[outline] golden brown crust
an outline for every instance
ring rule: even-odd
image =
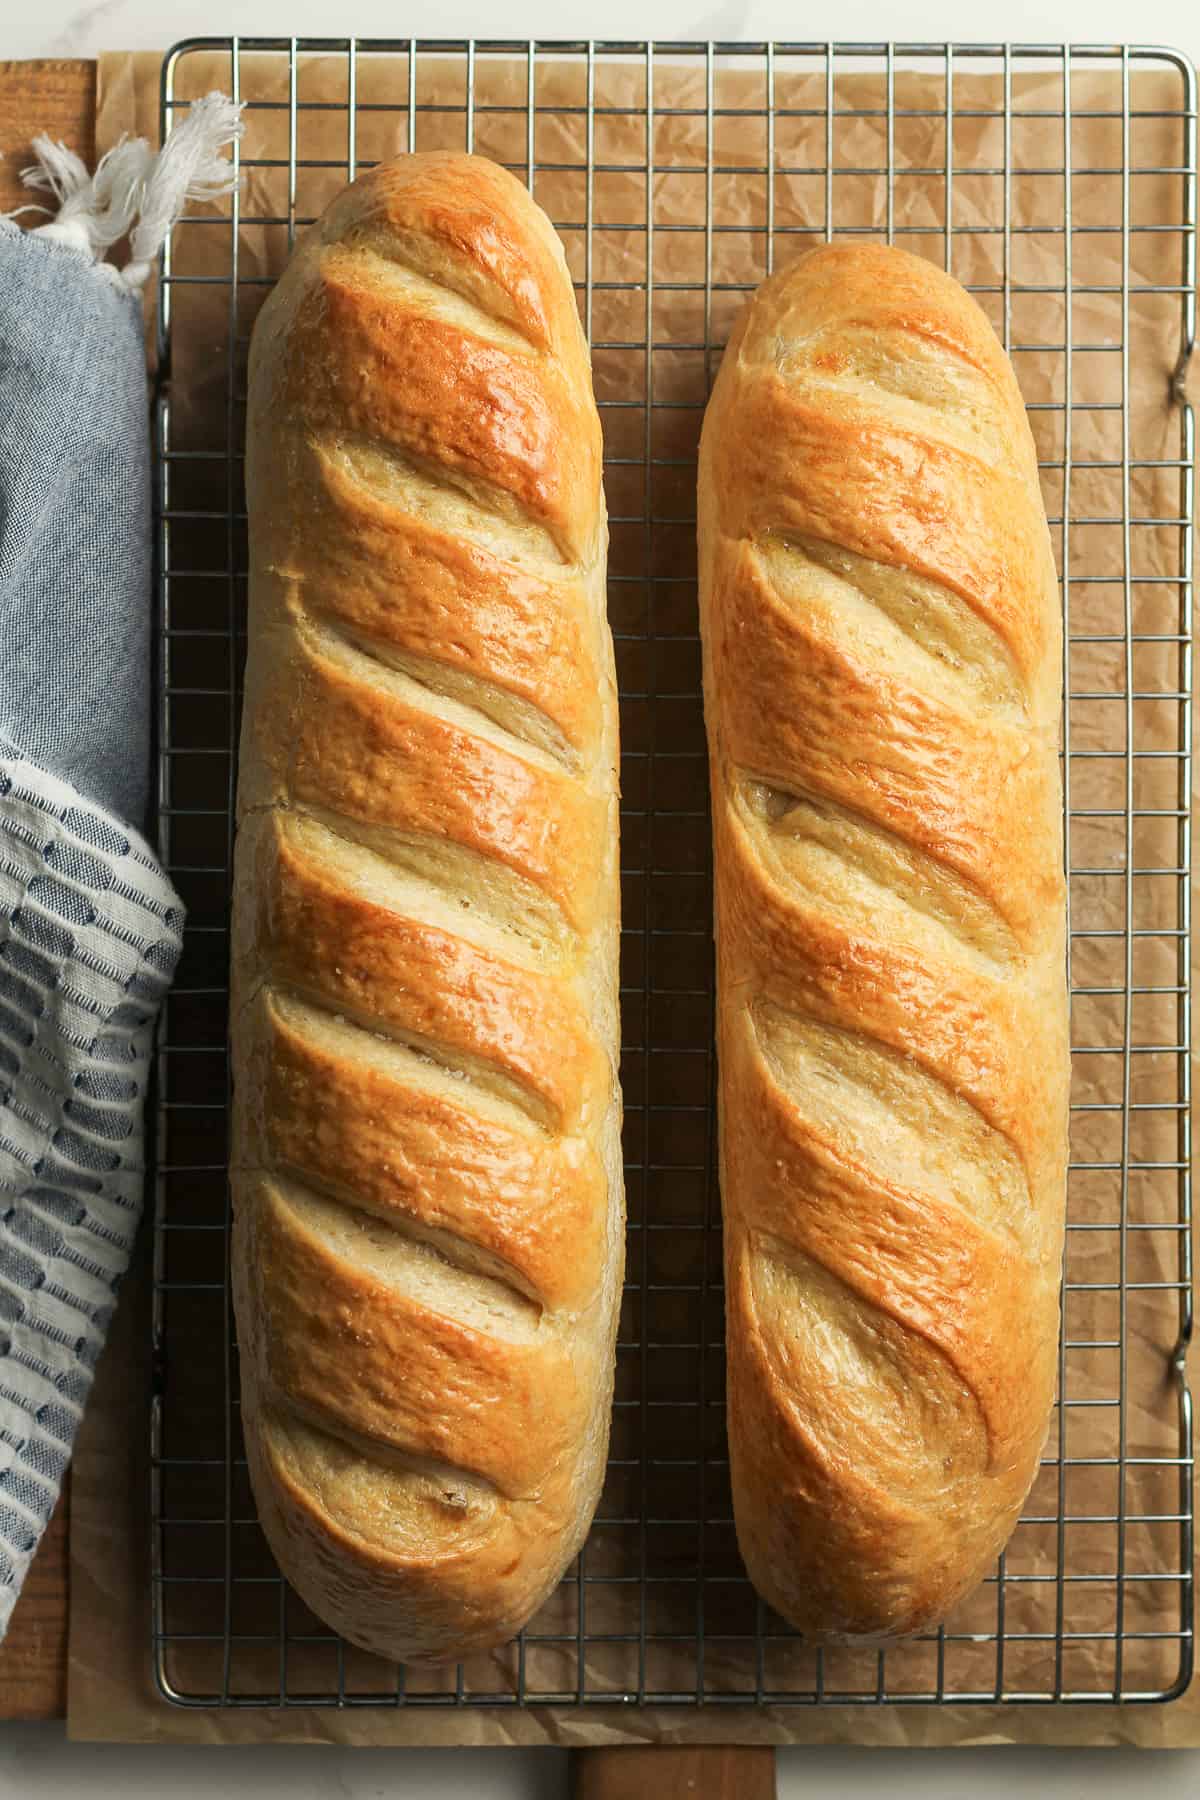
[[[544,714],[575,752],[585,752],[601,730],[601,699],[591,635],[577,605],[564,604],[562,585],[551,573],[523,567],[396,507],[352,478],[345,467],[304,444],[299,453],[312,469],[305,483],[315,502],[296,523],[289,554],[327,599],[329,616],[351,632],[405,654],[435,658],[467,671],[487,666],[490,680]]]
[[[705,417],[700,474],[701,617],[714,807],[730,1449],[738,1540],[755,1584],[774,1607],[818,1641],[884,1640],[935,1625],[1003,1548],[1036,1471],[1054,1391],[1069,1085],[1059,778],[1060,606],[1031,437],[1013,374],[983,315],[958,285],[922,260],[873,245],[819,250],[761,288],[735,328]]]
[[[323,259],[321,289],[307,293],[292,322],[296,375],[282,386],[283,403],[303,404],[314,429],[331,429],[352,440],[368,438],[438,470],[449,481],[476,481],[500,490],[518,511],[548,532],[567,562],[587,555],[595,535],[595,511],[587,496],[594,493],[600,471],[590,384],[579,392],[579,371],[531,354],[527,344],[495,343],[465,331],[460,321],[413,313],[403,334],[395,331],[396,289],[380,282],[374,260],[351,244],[331,246]],[[306,376],[319,357],[320,379],[314,382]],[[569,437],[576,455],[564,458],[561,446]],[[373,372],[370,386],[362,382],[364,366]]]
[[[573,292],[555,234],[519,183],[483,159],[436,154],[398,159],[347,188],[306,236],[259,318],[252,343],[247,452],[252,573],[233,940],[235,1289],[248,1460],[263,1525],[285,1572],[313,1608],[353,1641],[396,1659],[450,1660],[513,1635],[556,1583],[586,1532],[603,1477],[622,1246],[616,991],[617,914],[615,681],[606,619],[599,427]]]
[[[280,801],[328,813],[346,821],[453,843],[503,864],[542,890],[576,930],[594,916],[602,873],[593,850],[606,819],[604,794],[587,789],[578,777],[516,739],[484,736],[488,720],[435,713],[421,684],[399,678],[343,645],[336,661],[328,643],[314,640],[303,619],[288,631],[287,664],[271,667],[270,692],[259,697],[256,670],[247,675],[247,692],[273,736],[256,769],[247,771],[240,790],[242,807]],[[386,704],[380,705],[380,687],[392,683]]]
[[[585,1001],[558,969],[526,968],[460,936],[451,927],[401,915],[395,904],[377,903],[356,892],[336,863],[337,841],[319,862],[310,845],[301,850],[280,813],[271,813],[266,826],[248,825],[241,853],[243,866],[254,873],[257,903],[253,938],[260,954],[269,945],[271,985],[317,998],[334,1015],[345,1015],[423,1046],[436,1046],[442,1058],[483,1063],[519,1088],[542,1123],[559,1133],[594,1127],[608,1100],[610,1066],[590,1030]]]
[[[414,1230],[451,1234],[476,1246],[503,1267],[521,1291],[540,1296],[546,1307],[580,1311],[595,1300],[603,1272],[606,1175],[597,1152],[581,1137],[554,1137],[517,1119],[483,1113],[442,1085],[414,1090],[412,1066],[402,1053],[371,1039],[366,1061],[357,1028],[347,1023],[316,1038],[302,1003],[263,991],[241,1025],[250,1088],[264,1097],[261,1109],[245,1118],[243,1143],[249,1162],[307,1178],[320,1191],[346,1193],[369,1212],[398,1218]]]
[[[589,1400],[578,1393],[567,1341],[540,1342],[534,1320],[524,1320],[519,1338],[463,1321],[357,1266],[348,1253],[367,1228],[357,1220],[347,1225],[345,1242],[325,1236],[290,1199],[286,1188],[267,1177],[261,1183],[247,1250],[257,1295],[263,1364],[259,1376],[270,1395],[330,1429],[466,1471],[494,1486],[505,1498],[540,1501],[548,1534],[564,1528],[570,1463],[578,1449],[579,1419]]]

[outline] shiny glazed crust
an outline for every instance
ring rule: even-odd
[[[1012,369],[983,314],[957,283],[928,263],[884,246],[850,245],[819,249],[764,285],[742,315],[725,354],[703,427],[699,490],[701,609],[716,856],[721,1145],[732,1481],[739,1543],[753,1581],[772,1607],[818,1641],[884,1641],[933,1626],[987,1571],[1011,1532],[1040,1461],[1055,1385],[1069,1072],[1059,767],[1061,613],[1031,434]]]
[[[354,1643],[394,1659],[451,1661],[514,1636],[557,1582],[585,1536],[604,1474],[623,1249],[617,1011],[617,725],[612,649],[606,621],[600,429],[573,291],[557,237],[522,185],[483,158],[428,153],[382,165],[344,191],[303,239],[256,323],[251,352],[246,461],[251,561],[249,643],[239,794],[232,971],[234,1275],[247,1451],[260,1517],[282,1569],[312,1608]]]

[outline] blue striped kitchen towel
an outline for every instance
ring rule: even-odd
[[[0,219],[0,1638],[54,1505],[141,1213],[144,1166],[142,1116],[156,1016],[181,951],[182,908],[139,829],[145,809],[149,754],[150,525],[146,378],[140,289],[158,247],[187,196],[205,198],[228,187],[229,163],[218,153],[239,130],[237,109],[210,95],[156,154],[143,140],[121,143],[92,175],[62,147],[38,140],[39,165],[25,179],[58,202],[53,222],[30,233]],[[122,272],[103,262],[106,249],[130,232],[131,259]]]

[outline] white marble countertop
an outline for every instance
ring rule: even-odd
[[[503,12],[487,0],[442,0],[435,17],[398,8],[393,0],[258,0],[241,5],[222,0],[45,0],[36,5],[9,0],[0,7],[0,58],[95,55],[101,49],[158,48],[192,35],[335,35],[351,30],[360,35],[582,36],[741,39],[820,37],[834,25],[841,40],[924,39],[1122,41],[1176,45],[1200,62],[1200,11],[1195,0],[1148,0],[1133,10],[1126,0],[1015,0],[910,0],[902,9],[879,0],[839,0],[833,13],[801,12],[783,0],[631,0],[608,0],[599,8],[575,0],[528,0],[519,11]],[[254,1792],[255,1800],[380,1800],[392,1791],[434,1800],[559,1800],[567,1791],[566,1755],[557,1751],[363,1751],[281,1746],[231,1750],[70,1745],[59,1726],[0,1726],[0,1800],[162,1800],[195,1800]],[[1150,1784],[1156,1800],[1196,1800],[1200,1793],[1200,1753],[1116,1751],[993,1750],[900,1752],[797,1749],[779,1753],[779,1800],[810,1794],[845,1800],[992,1800],[1017,1788],[1025,1800],[1123,1800]]]
[[[254,1748],[77,1745],[65,1742],[61,1726],[0,1726],[0,1798],[7,1800],[216,1800],[381,1800],[394,1794],[420,1800],[567,1800],[567,1753],[559,1750],[355,1750],[313,1746],[265,1746]],[[779,1751],[778,1800],[1006,1800],[1134,1800],[1148,1788],[1153,1800],[1196,1800],[1200,1790],[1200,1752],[1046,1750],[1009,1747],[959,1751],[796,1749]]]
[[[1101,42],[1136,38],[1143,43],[1172,43],[1200,59],[1200,16],[1194,0],[1148,0],[1136,9],[1121,0],[997,0],[910,0],[902,7],[879,0],[840,0],[824,13],[776,0],[630,0],[604,0],[603,6],[579,0],[527,0],[519,9],[501,9],[491,0],[441,0],[435,14],[409,13],[388,0],[225,0],[63,0],[9,0],[0,11],[0,56],[93,55],[100,49],[165,47],[168,42],[191,35],[341,35],[350,29],[359,35],[457,35],[638,38],[720,39],[821,38],[834,27],[840,40],[934,39]]]

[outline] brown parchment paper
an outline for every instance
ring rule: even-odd
[[[711,1742],[919,1745],[1017,1742],[1170,1745],[1200,1744],[1200,1683],[1169,1705],[778,1708],[277,1709],[238,1711],[167,1706],[153,1690],[148,1647],[147,1305],[144,1276],[127,1291],[76,1454],[73,1494],[69,1728],[75,1738],[228,1742],[276,1739],[372,1744]],[[706,134],[704,69],[659,63],[655,75],[653,454],[680,466],[635,467],[644,429],[646,233],[645,73],[634,61],[597,68],[591,318],[597,391],[609,435],[608,501],[613,520],[613,625],[636,633],[646,622],[644,510],[681,523],[658,528],[653,573],[692,571],[690,467],[707,379],[705,305],[718,344],[743,296],[722,284],[755,283],[765,272],[767,191],[761,71],[719,68],[713,125],[713,284],[706,294],[660,284],[703,280]],[[1120,238],[1087,228],[1120,223],[1121,120],[1094,116],[1120,106],[1117,78],[1088,72],[1073,80],[1073,319],[1073,462],[1114,463],[1121,453],[1120,396]],[[1018,71],[1013,80],[1010,274],[1018,286],[1009,323],[1018,375],[1035,410],[1065,394],[1062,199],[1061,75]],[[1067,1588],[1065,1685],[1111,1685],[1113,1608],[1116,1526],[1086,1519],[1116,1511],[1115,1472],[1087,1460],[1115,1455],[1117,1353],[1098,1349],[1068,1359],[1069,1422],[1068,1456],[1069,1570],[1084,1577]],[[301,66],[302,138],[294,194],[287,189],[287,106],[250,114],[246,152],[282,165],[246,171],[239,246],[238,338],[287,257],[287,226],[255,221],[316,214],[349,174],[345,58],[307,58]],[[1071,748],[1113,752],[1125,744],[1122,552],[1120,470],[1099,467],[1072,474],[1072,632],[1093,638],[1071,653]],[[1121,1125],[1118,1110],[1075,1114],[1070,1217],[1068,1281],[1068,1333],[1073,1340],[1116,1336]],[[1004,254],[1000,75],[963,70],[955,79],[954,270],[964,281],[999,288]],[[776,267],[823,234],[824,75],[777,60],[773,224]],[[205,281],[175,289],[171,381],[174,443],[219,449],[224,444],[229,289]],[[909,248],[942,257],[946,144],[941,79],[900,69],[896,77],[894,218]],[[1074,762],[1072,804],[1096,810],[1074,833],[1073,925],[1104,932],[1123,924],[1126,775],[1120,758]],[[587,269],[582,68],[539,64],[536,196],[558,221],[577,281]],[[1178,295],[1138,295],[1130,301],[1129,449],[1143,464],[1178,456],[1179,416],[1168,390],[1178,351]],[[1173,1295],[1148,1286],[1129,1293],[1127,1451],[1135,1459],[1174,1454],[1178,1419],[1166,1361],[1177,1329]],[[1130,477],[1134,627],[1142,635],[1178,632],[1178,577],[1182,534],[1167,521],[1178,508],[1178,471],[1144,467]],[[1121,1097],[1122,940],[1100,936],[1076,943],[1074,1037],[1096,1053],[1076,1058],[1074,1098],[1103,1108]],[[839,228],[881,226],[886,216],[883,77],[840,72],[835,104],[867,115],[837,121],[835,218]],[[194,1447],[220,1428],[219,1343],[184,1316],[171,1354],[171,1430]],[[672,1649],[680,1611],[694,1615],[694,1533],[655,1549],[657,1569],[680,1578],[652,1591],[653,1685],[694,1684],[694,1648]],[[1180,647],[1163,640],[1134,649],[1134,742],[1139,751],[1179,749]],[[1155,1689],[1169,1679],[1176,1647],[1153,1636],[1178,1624],[1178,1583],[1149,1580],[1126,1591],[1125,1678]],[[111,55],[100,59],[98,149],[126,130],[157,132],[159,58]],[[359,59],[359,162],[408,147],[405,59]],[[1128,153],[1135,168],[1178,165],[1181,142],[1179,79],[1165,71],[1134,75]],[[476,68],[476,149],[513,163],[525,158],[524,111],[526,81],[522,61]],[[1057,1595],[1053,1581],[1008,1584],[1006,1626],[1031,1636],[1007,1646],[1006,1687],[1041,1685]],[[1009,1573],[1047,1576],[1056,1566],[1057,1469],[1045,1468],[1008,1555]],[[423,62],[419,146],[462,146],[462,66]],[[685,650],[661,642],[657,689],[678,694],[657,724],[692,748],[699,728],[698,673]],[[713,1688],[754,1679],[750,1632],[716,1600],[705,1674]],[[229,229],[217,207],[211,228],[185,227],[176,236],[176,273],[228,277]],[[1176,1235],[1153,1229],[1128,1234],[1128,1276],[1135,1283],[1172,1282],[1180,1269]],[[1179,237],[1138,231],[1130,237],[1130,274],[1137,284],[1179,283]],[[1177,221],[1183,196],[1177,173],[1143,173],[1130,180],[1131,223]],[[1129,1219],[1150,1226],[1174,1219],[1175,1174],[1147,1168],[1131,1185]],[[1127,1566],[1154,1576],[1177,1569],[1178,1535],[1166,1527],[1128,1527]],[[1173,1512],[1178,1506],[1178,1474],[1146,1464],[1126,1479],[1130,1512]],[[1137,809],[1176,807],[1178,766],[1169,756],[1137,760],[1132,787]],[[1133,1114],[1128,1153],[1143,1166],[1179,1155],[1173,1116]],[[1178,1000],[1167,992],[1134,1001],[1133,1041],[1146,1045],[1178,1042]],[[1134,830],[1135,866],[1169,868],[1177,859],[1174,819],[1147,815]],[[1177,926],[1177,882],[1147,875],[1135,884],[1135,925]],[[1176,1060],[1164,1051],[1134,1058],[1132,1100],[1169,1101],[1178,1082]],[[782,1639],[768,1646],[767,1685],[779,1690],[810,1685],[813,1665],[801,1647]],[[1179,978],[1171,941],[1138,939],[1133,980],[1169,989]],[[179,1643],[171,1650],[170,1677],[187,1692],[213,1683],[213,1645]],[[589,1652],[589,1689],[628,1688],[635,1649],[616,1643]],[[243,96],[287,101],[283,62],[242,58]],[[189,56],[179,68],[183,98],[230,83],[226,56]],[[591,1589],[590,1629],[629,1630],[630,1588]],[[956,1644],[949,1686],[991,1683],[995,1648]],[[631,1573],[630,1543],[596,1530],[588,1572]],[[631,1214],[693,1204],[669,1168],[656,1191],[630,1193]],[[950,1623],[958,1634],[995,1628],[995,1589],[970,1597]],[[889,1687],[927,1686],[931,1653],[889,1655]],[[329,1686],[320,1650],[295,1646],[290,1688]],[[1034,410],[1041,457],[1064,459],[1062,415]],[[708,1531],[706,1572],[737,1572],[731,1535]],[[274,1682],[275,1645],[248,1657],[235,1679]],[[225,894],[197,886],[186,895],[193,918],[219,915]],[[874,1674],[848,1653],[829,1685],[869,1686]],[[570,1600],[558,1596],[541,1628],[571,1630]],[[1063,473],[1044,476],[1050,518],[1063,512]],[[694,596],[686,583],[674,632],[694,631]],[[694,1029],[669,996],[663,1034]],[[617,1414],[613,1449],[630,1457],[629,1416]],[[505,1650],[490,1661],[497,1693],[511,1679]],[[658,1498],[666,1510],[698,1504],[681,1488]],[[552,1649],[529,1684],[555,1686]],[[629,1500],[618,1470],[600,1507]],[[633,707],[622,715],[626,741],[636,741],[641,719]],[[637,769],[624,770],[626,802],[637,806]],[[688,1335],[665,1315],[655,1333]],[[981,295],[1000,328],[999,294]],[[627,664],[623,686],[646,686]],[[489,1686],[486,1658],[471,1683]]]

